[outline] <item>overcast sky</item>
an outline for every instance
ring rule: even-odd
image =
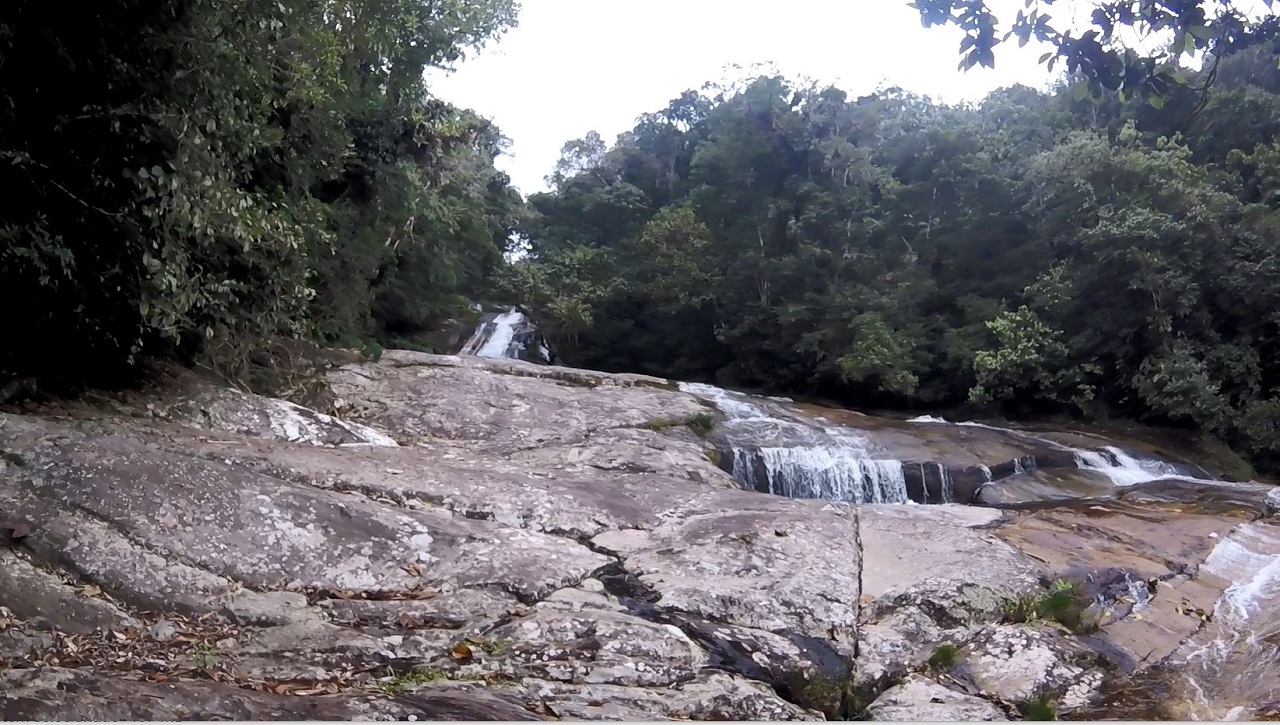
[[[1018,83],[1044,88],[1051,78],[1037,60],[1048,49],[1033,42],[1020,50],[1014,40],[997,48],[996,69],[957,70],[960,31],[953,27],[922,28],[918,13],[903,0],[789,0],[759,3],[740,0],[524,0],[518,27],[446,76],[433,74],[432,87],[441,98],[491,117],[513,143],[509,154],[498,161],[524,195],[541,191],[564,142],[596,129],[608,143],[633,125],[640,114],[657,111],[686,90],[729,77],[731,64],[770,63],[789,78],[805,77],[839,86],[857,96],[891,84],[947,101],[978,100],[994,89]],[[1088,18],[1090,2],[1061,0],[1050,9],[1057,23],[1069,17]],[[1004,31],[1024,4],[1023,0],[988,0]]]

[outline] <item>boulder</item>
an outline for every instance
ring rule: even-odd
[[[900,684],[886,690],[875,699],[867,709],[868,719],[875,720],[905,722],[994,721],[1009,720],[998,707],[983,699],[955,691],[920,675],[911,675]]]

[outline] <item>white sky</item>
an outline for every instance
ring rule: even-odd
[[[524,195],[543,190],[564,142],[595,130],[610,144],[618,134],[633,127],[638,115],[660,110],[686,90],[735,75],[727,66],[769,63],[789,78],[805,77],[836,85],[857,96],[891,84],[947,101],[978,100],[994,89],[1018,83],[1044,88],[1051,76],[1036,60],[1049,49],[1033,41],[1020,50],[1014,38],[996,48],[996,68],[958,71],[960,30],[951,26],[925,29],[907,0],[792,0],[760,3],[726,0],[524,0],[517,28],[448,75],[434,73],[428,78],[437,96],[491,118],[512,141],[511,151],[497,162]],[[1060,0],[1047,10],[1061,31],[1068,16],[1086,20],[1092,4],[1083,0]],[[988,0],[1003,34],[1024,4],[1024,0]]]

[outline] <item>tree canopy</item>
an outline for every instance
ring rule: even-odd
[[[1200,53],[1207,58],[1206,72],[1198,79],[1203,90],[1213,82],[1219,61],[1228,55],[1277,39],[1280,23],[1272,16],[1259,23],[1250,22],[1249,11],[1255,3],[1245,0],[1186,0],[1155,2],[1148,0],[1105,0],[1093,3],[1088,29],[1078,34],[1064,29],[1061,16],[1075,11],[1075,5],[1049,0],[1027,0],[1006,27],[984,0],[915,0],[908,4],[919,11],[923,26],[953,25],[965,31],[959,47],[961,69],[980,65],[993,68],[997,45],[1015,38],[1021,48],[1033,39],[1049,44],[1053,49],[1040,58],[1050,72],[1058,65],[1082,81],[1078,89],[1100,95],[1104,90],[1144,98],[1159,107],[1174,86],[1188,84],[1188,76],[1177,67],[1182,57]],[[1165,46],[1151,53],[1140,53],[1123,43],[1125,30],[1139,39],[1160,40]],[[1258,0],[1272,10],[1277,0]]]
[[[46,381],[117,380],[147,355],[170,354],[209,361],[234,373],[261,342],[284,337],[340,343],[413,331],[459,305],[498,265],[523,203],[492,163],[504,140],[489,121],[432,97],[422,71],[448,66],[514,26],[515,0],[345,0],[321,3],[298,0],[105,0],[70,22],[59,5],[34,0],[12,0],[0,14],[0,180],[7,197],[0,209],[0,287],[7,309],[0,352],[0,376],[35,375]]]
[[[923,409],[980,408],[1016,416],[1131,417],[1162,424],[1198,427],[1234,443],[1263,465],[1277,465],[1280,441],[1274,421],[1280,410],[1280,253],[1274,244],[1280,225],[1280,76],[1274,38],[1223,56],[1207,101],[1193,85],[1171,87],[1162,108],[1109,90],[1096,97],[1075,92],[1090,79],[1078,76],[1047,94],[1019,86],[994,93],[980,103],[949,106],[894,89],[855,98],[836,88],[797,85],[781,77],[760,77],[740,89],[685,93],[606,146],[595,136],[567,144],[549,192],[531,197],[532,216],[521,225],[530,242],[530,256],[502,272],[509,293],[535,310],[567,364],[721,382],[783,393],[818,395],[860,405]]]

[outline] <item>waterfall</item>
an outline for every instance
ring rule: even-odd
[[[1079,468],[1098,472],[1106,476],[1118,487],[1124,487],[1156,480],[1165,479],[1197,480],[1181,474],[1176,466],[1162,461],[1152,460],[1139,460],[1113,446],[1107,446],[1101,451],[1076,450],[1075,455],[1076,463]]]
[[[769,447],[756,449],[735,449],[733,475],[747,487],[791,498],[815,498],[856,503],[909,503],[902,463],[896,460],[872,459],[853,457],[848,450],[837,448],[805,447]],[[767,480],[759,481],[761,472]]]
[[[1071,453],[1078,468],[1099,473],[1106,477],[1118,488],[1157,480],[1170,479],[1203,482],[1207,480],[1187,475],[1174,464],[1154,459],[1139,459],[1114,446],[1106,446],[1099,450],[1090,450],[1071,447],[1027,431],[1005,428],[969,421],[953,423],[938,417],[925,415],[910,419],[906,422],[921,424],[947,424],[983,428],[1041,444],[1053,449]],[[1023,458],[1015,458],[1013,462],[1014,475],[1022,474],[1036,467],[1034,455]],[[989,468],[982,466],[990,481]]]
[[[1202,570],[1231,582],[1215,604],[1211,618],[1202,631],[1192,637],[1172,658],[1186,667],[1182,673],[1201,710],[1193,715],[1206,719],[1236,719],[1244,709],[1239,702],[1268,703],[1280,699],[1280,643],[1275,639],[1280,626],[1280,527],[1273,521],[1262,520],[1241,524],[1219,542],[1201,565]]]
[[[940,494],[940,499],[942,503],[955,503],[954,490],[954,482],[948,469],[940,463],[934,464],[938,471],[941,489]]]
[[[513,307],[506,312],[498,315],[489,323],[481,323],[462,349],[460,354],[491,358],[517,358],[524,346],[514,341],[518,329],[526,323],[525,315]]]
[[[698,383],[680,383],[678,388],[713,404],[729,418],[722,427],[733,448],[733,476],[747,488],[793,498],[812,498],[859,503],[909,503],[902,461],[875,457],[865,437],[849,429],[803,422],[777,407],[778,400],[754,399],[710,385]]]

